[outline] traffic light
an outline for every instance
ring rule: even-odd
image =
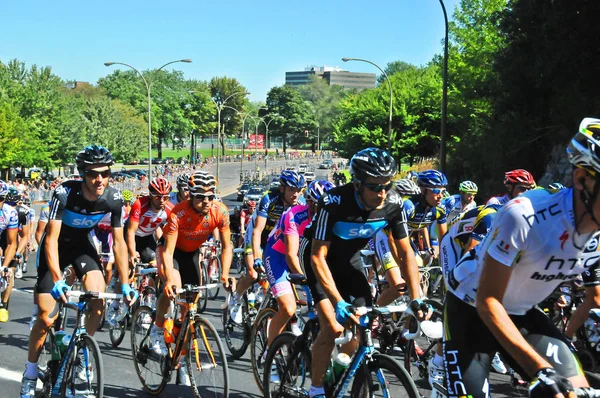
[[[305,137],[308,137],[309,135],[309,131],[307,130],[305,130]]]

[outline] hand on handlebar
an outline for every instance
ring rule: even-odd
[[[433,313],[433,309],[429,304],[425,303],[420,299],[415,299],[410,302],[409,306],[419,321],[429,320]]]
[[[171,284],[170,281],[167,281],[164,288],[164,293],[170,300],[174,300],[176,297],[175,293],[176,287],[176,286]]]
[[[66,293],[68,293],[71,289],[71,287],[66,284],[64,280],[59,280],[57,281],[56,281],[50,293],[55,300],[60,302],[61,300],[64,304],[65,303],[67,302]]]
[[[139,292],[133,289],[130,285],[130,284],[125,283],[121,285],[121,291],[127,302],[130,306],[139,298]]]

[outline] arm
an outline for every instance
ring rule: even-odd
[[[299,235],[289,234],[291,235],[284,235],[286,250],[286,262],[289,268],[290,273],[294,273],[303,274],[298,255],[299,245]]]
[[[35,239],[38,245],[39,246],[42,237],[48,223],[43,221],[39,220],[37,224],[37,227],[35,233]]]
[[[343,300],[336,286],[328,266],[326,259],[331,242],[313,239],[311,251],[311,264],[318,281],[320,282],[325,292],[334,305]]]
[[[7,237],[7,246],[4,252],[4,257],[3,266],[8,267],[14,258],[17,248],[17,244],[18,228],[13,228],[6,231]]]
[[[410,244],[408,236],[400,239],[394,239],[395,245],[397,250],[400,269],[401,273],[406,281],[409,290],[410,298],[414,300],[420,298],[420,274],[413,249]]]
[[[172,284],[171,280],[173,271],[173,255],[177,240],[178,234],[177,230],[173,233],[167,234],[164,235],[164,248],[160,252],[162,268],[163,279],[165,283],[165,293],[170,299],[174,299],[175,296],[172,290]]]
[[[129,284],[129,270],[128,259],[127,246],[124,238],[124,234],[123,227],[113,227],[113,251],[121,284]]]
[[[60,267],[58,249],[58,240],[61,228],[62,222],[57,220],[50,220],[47,227],[46,236],[44,241],[47,264],[54,283],[62,279],[62,274]]]
[[[517,363],[522,366],[529,376],[534,376],[541,368],[553,368],[550,364],[536,352],[521,334],[510,318],[502,303],[503,298],[513,269],[499,262],[486,253],[483,262],[483,267],[476,299],[476,308],[480,317],[498,341],[507,351]]]
[[[442,241],[441,240],[447,232],[447,225],[444,221],[444,223],[439,223],[438,221],[437,227],[438,237],[438,241]]]
[[[261,235],[266,225],[266,221],[267,221],[266,217],[258,216],[255,221],[255,224],[252,235],[252,246],[255,259],[262,258],[260,243],[261,243]]]
[[[228,284],[229,275],[233,254],[233,247],[231,241],[231,233],[229,227],[225,227],[219,231],[222,238],[221,242],[222,244],[221,260],[222,268],[222,283]]]
[[[600,308],[600,285],[587,287],[585,288],[586,295],[584,301],[580,304],[572,315],[564,333],[567,338],[572,339],[577,331],[584,323],[588,317],[591,309]]]
[[[139,258],[139,254],[136,249],[135,234],[139,226],[139,220],[134,220],[130,218],[128,226],[126,233],[127,233],[127,238],[126,243],[129,256],[132,260]]]
[[[32,224],[28,223],[22,226],[22,230],[18,233],[20,237],[17,248],[16,249],[16,253],[23,254],[30,239],[31,233],[30,234],[31,226],[31,225]]]

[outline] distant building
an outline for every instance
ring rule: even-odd
[[[285,83],[293,86],[297,86],[307,84],[311,82],[311,76],[315,76],[326,80],[330,86],[337,85],[344,87],[346,89],[355,89],[362,90],[376,87],[376,74],[372,73],[361,73],[345,71],[337,67],[332,67],[324,66],[320,67],[316,66],[310,66],[301,71],[286,72]]]

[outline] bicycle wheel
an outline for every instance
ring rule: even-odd
[[[413,340],[407,340],[405,344],[403,365],[406,370],[413,380],[421,396],[428,396],[432,388],[429,384],[428,378],[429,374],[429,361],[435,354],[438,347],[438,342],[430,339],[423,335]],[[424,301],[433,307],[434,311],[429,321],[438,322],[443,322],[443,307],[438,301],[429,299]],[[411,316],[406,327],[411,332],[415,332],[417,328],[417,322],[415,318]]]
[[[59,364],[59,359],[52,360],[52,351],[58,352],[58,348],[55,344],[54,329],[50,328],[47,333],[45,341],[42,348],[38,362],[38,378],[41,374],[42,385],[41,396],[45,397],[51,395],[52,386],[55,375],[56,375]]]
[[[221,340],[214,326],[207,320],[196,314],[194,321],[195,336],[190,340],[190,344],[186,358],[186,362],[190,380],[195,397],[227,397],[229,393],[229,380],[227,360]]]
[[[271,318],[275,315],[276,311],[274,308],[268,307],[258,313],[252,329],[250,344],[252,369],[256,383],[262,395],[263,392],[263,380],[264,370],[263,363],[266,358],[267,340],[267,336]]]
[[[214,256],[209,259],[207,274],[208,276],[208,283],[218,285],[214,288],[208,289],[208,297],[212,300],[216,299],[220,289],[221,273],[221,263],[219,257]]]
[[[126,331],[128,325],[128,321],[129,315],[127,314],[123,319],[119,321],[117,325],[113,326],[109,326],[109,336],[113,347],[118,347],[121,343],[125,337]]]
[[[391,357],[386,355],[377,353],[373,357],[372,361],[364,364],[358,370],[355,376],[352,387],[350,397],[355,398],[378,397],[392,397],[397,398],[401,397],[414,398],[420,398],[419,392],[416,387],[407,371]]]
[[[223,326],[225,337],[225,341],[231,354],[234,359],[239,359],[244,355],[250,342],[250,334],[251,330],[249,324],[246,296],[244,294],[243,301],[241,310],[243,311],[243,319],[242,324],[238,324],[233,321],[230,316],[230,308],[226,307],[223,311],[222,318]]]
[[[71,352],[70,357],[66,366],[66,371],[61,385],[60,392],[61,397],[72,397],[76,396],[95,397],[103,397],[103,365],[102,358],[98,344],[92,337],[86,334],[82,334],[76,337],[75,349]]]
[[[150,329],[154,319],[154,312],[147,306],[140,306],[135,311],[132,317],[131,326],[131,342],[132,356],[136,372],[145,390],[154,395],[161,393],[165,387],[168,380],[164,375],[163,371],[165,358],[154,353],[151,348]]]
[[[208,290],[199,290],[200,297],[198,301],[198,312],[203,313],[207,307],[208,297]],[[206,286],[209,282],[208,276],[205,264],[201,263],[200,267],[201,273],[201,281],[200,286]]]
[[[312,381],[310,376],[311,366],[311,355],[309,349],[304,345],[295,345],[296,337],[292,332],[284,332],[275,339],[269,350],[264,364],[263,389],[265,397],[308,397],[308,393]]]

